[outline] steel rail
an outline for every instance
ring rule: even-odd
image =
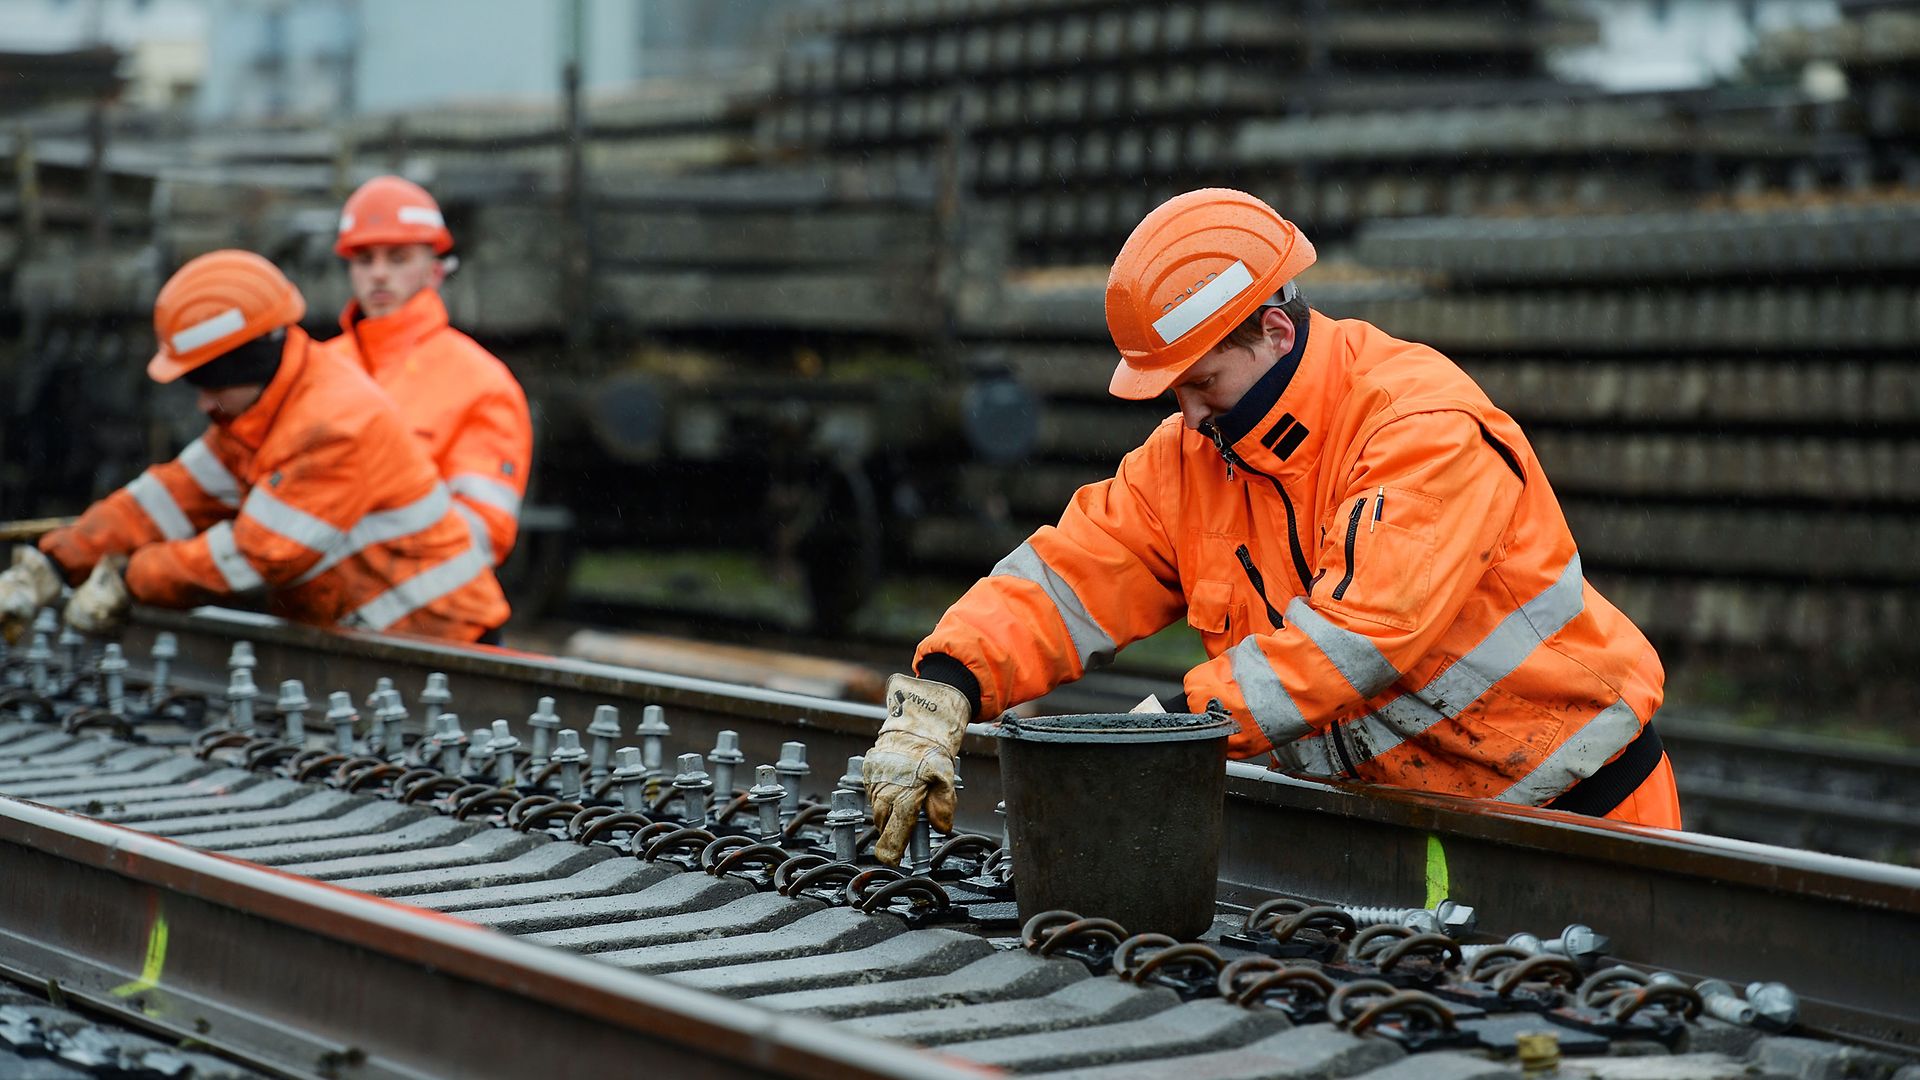
[[[295,1077],[603,1077],[623,1074],[642,1061],[663,1076],[964,1078],[991,1074],[977,1067],[754,1008],[552,949],[537,947],[451,917],[200,851],[133,830],[0,796],[0,965],[58,983],[64,994],[138,1017],[141,1023],[276,1064]]]
[[[1810,1025],[1853,1041],[1920,1048],[1920,1000],[1911,991],[1910,976],[1920,963],[1920,870],[1704,835],[1644,828],[1545,810],[1360,785],[1329,785],[1286,776],[1246,763],[1231,763],[1220,888],[1223,900],[1250,904],[1277,894],[1406,907],[1425,905],[1436,888],[1487,913],[1482,929],[1497,934],[1533,927],[1590,921],[1614,937],[1614,954],[1625,960],[1734,981],[1779,979],[1795,986]],[[693,745],[723,727],[739,730],[750,760],[772,761],[781,741],[803,735],[816,752],[815,768],[838,763],[830,754],[864,752],[882,715],[879,708],[567,659],[399,637],[320,631],[246,614],[204,609],[195,613],[141,612],[128,642],[136,657],[154,632],[172,629],[180,638],[179,670],[214,676],[236,637],[252,641],[263,671],[301,674],[311,687],[369,687],[378,676],[424,679],[426,671],[444,671],[453,679],[456,704],[475,699],[524,712],[538,693],[560,697],[562,714],[583,720],[597,703],[661,704],[667,708],[676,741]],[[976,831],[998,831],[992,811],[1000,789],[994,740],[977,724],[963,745],[960,822]],[[1115,792],[1118,798],[1153,798],[1144,792]]]

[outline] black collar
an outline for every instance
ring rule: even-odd
[[[1289,351],[1243,395],[1233,408],[1213,422],[1225,445],[1231,446],[1251,432],[1274,407],[1284,393],[1298,368],[1306,347],[1310,320],[1301,320],[1296,326],[1295,342]]]

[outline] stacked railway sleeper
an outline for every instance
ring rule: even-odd
[[[1566,1059],[1566,1069],[1619,1077],[1805,1075],[1820,1067],[1891,1076],[1900,1058],[1806,1038],[1795,993],[1774,980],[1726,981],[1616,961],[1603,906],[1590,908],[1601,932],[1575,921],[1491,936],[1477,931],[1500,920],[1444,897],[1429,906],[1370,905],[1228,890],[1211,931],[1188,942],[1084,912],[1017,913],[1018,874],[999,838],[983,832],[934,833],[922,820],[901,870],[877,864],[858,757],[829,768],[795,738],[760,758],[767,730],[721,729],[695,743],[664,706],[646,706],[635,726],[612,703],[595,706],[583,731],[567,725],[554,695],[516,704],[494,689],[467,717],[527,708],[525,723],[463,721],[458,676],[428,671],[407,700],[415,670],[320,695],[273,664],[294,652],[227,638],[224,680],[206,660],[215,640],[152,632],[137,669],[121,643],[92,644],[42,621],[27,648],[6,656],[0,707],[0,792],[301,877],[401,902],[678,985],[741,1000],[767,1013],[815,1019],[836,1031],[936,1048],[946,1057],[1017,1072],[1088,1076],[1506,1076]],[[1871,1041],[1900,1045],[1899,1021]],[[685,691],[687,681],[654,676],[655,685]],[[364,673],[343,668],[330,686]]]

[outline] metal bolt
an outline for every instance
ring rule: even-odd
[[[640,750],[636,747],[621,747],[616,752],[616,763],[609,779],[620,788],[622,807],[629,811],[644,811],[646,804],[646,782],[651,772],[645,767]],[[575,732],[563,731],[560,736],[563,748],[571,735],[573,744],[577,747],[579,737]],[[563,777],[567,768],[563,764]]]
[[[931,825],[924,808],[918,814],[911,834],[908,857],[909,872],[914,875],[923,875],[931,869]]]
[[[714,790],[718,798],[729,801],[733,796],[735,767],[745,762],[745,755],[739,748],[739,737],[737,731],[723,730],[716,735],[716,744],[707,756],[711,766]]]
[[[30,685],[36,694],[44,696],[51,692],[51,677],[49,669],[53,656],[46,633],[36,633],[26,655],[30,673]]]
[[[781,807],[786,798],[786,790],[778,781],[778,773],[774,765],[758,765],[756,769],[756,783],[748,792],[749,803],[755,807],[758,813],[759,835],[764,838],[775,836],[781,831]]]
[[[124,677],[129,665],[119,644],[110,642],[105,645],[98,666],[104,685],[107,709],[115,715],[125,715],[126,707]]]
[[[522,747],[519,739],[511,734],[508,722],[504,718],[493,721],[488,745],[493,754],[498,786],[512,788],[516,782],[515,753]]]
[[[648,704],[643,710],[642,721],[635,733],[640,736],[643,759],[648,768],[658,770],[662,769],[664,740],[672,731],[665,720],[663,707]]]
[[[150,654],[152,672],[148,698],[149,705],[156,704],[167,696],[172,662],[178,657],[178,643],[175,633],[162,631],[156,635]]]
[[[439,770],[449,776],[456,776],[461,774],[468,739],[457,715],[452,713],[442,713],[436,719],[436,744],[439,749],[440,761]]]
[[[241,640],[234,643],[231,648],[227,663],[229,669],[245,668],[250,671],[258,664],[251,643],[247,641]]]
[[[335,731],[337,753],[353,754],[353,734],[358,718],[350,693],[343,691],[335,691],[330,694],[329,707],[325,718]]]
[[[1741,1025],[1752,1025],[1758,1017],[1757,1010],[1749,1003],[1741,999],[1732,986],[1721,980],[1710,979],[1701,981],[1693,988],[1701,995],[1703,1007],[1708,1014],[1726,1022]]]
[[[831,809],[824,820],[830,834],[836,860],[843,862],[853,862],[857,856],[858,831],[865,818],[861,796],[852,790],[841,788],[831,793]]]
[[[377,678],[374,690],[370,692],[364,702],[364,707],[370,714],[376,712],[381,708],[386,694],[394,690],[393,679],[384,676]]]
[[[1011,851],[1010,828],[1007,817],[1006,802],[1002,800],[996,804],[995,813],[1001,820],[1002,848]]]
[[[581,764],[587,759],[587,751],[580,746],[579,732],[568,729],[560,731],[557,737],[557,745],[551,753],[551,761],[557,763],[559,775],[558,794],[562,800],[578,802],[584,798]]]
[[[38,612],[32,627],[33,633],[46,635],[50,642],[60,629],[60,621],[58,615],[49,607],[43,607]]]
[[[1490,949],[1506,947],[1513,947],[1532,955],[1541,954],[1541,941],[1537,936],[1522,932],[1508,936],[1504,943],[1498,945],[1490,944],[1466,945],[1461,947],[1463,961],[1469,964]]]
[[[437,719],[450,703],[451,699],[447,676],[443,673],[434,672],[428,675],[426,685],[419,697],[423,710],[423,722],[431,729],[435,728]]]
[[[254,703],[259,694],[250,669],[236,668],[231,672],[229,686],[226,696],[229,703],[229,726],[237,732],[252,733],[255,725]]]
[[[370,742],[375,744],[375,752],[387,755],[398,754],[402,749],[402,729],[407,718],[407,711],[397,689],[388,688],[381,696],[375,707],[373,736]]]
[[[80,667],[79,651],[85,643],[85,638],[69,626],[62,628],[57,639],[57,645],[60,650],[63,670],[70,675],[76,674]]]
[[[281,683],[275,710],[282,715],[283,738],[297,746],[304,743],[306,736],[304,724],[304,714],[311,706],[300,680],[286,680]]]
[[[1777,1031],[1784,1031],[1794,1026],[1797,1021],[1798,1007],[1797,994],[1784,984],[1777,982],[1751,982],[1746,988],[1746,1000],[1757,1012],[1756,1025]]]
[[[1565,956],[1572,960],[1584,970],[1592,970],[1611,948],[1610,938],[1583,924],[1571,924],[1565,928],[1559,938],[1543,941],[1541,945],[1542,951]]]
[[[1471,932],[1478,920],[1474,908],[1444,900],[1433,909],[1419,908],[1393,908],[1374,906],[1341,906],[1340,910],[1350,915],[1359,926],[1386,925],[1402,925],[1423,933],[1443,933],[1457,937]]]
[[[595,781],[608,775],[610,753],[614,744],[621,736],[619,712],[616,707],[609,705],[596,706],[593,718],[587,729],[587,734],[592,738],[591,751],[590,775]],[[647,764],[657,768],[657,759]]]
[[[780,757],[775,766],[777,776],[786,793],[781,810],[782,821],[790,820],[798,813],[800,797],[800,785],[811,771],[806,761],[806,745],[802,742],[790,741],[782,743]]]
[[[672,783],[682,801],[683,815],[689,826],[703,828],[708,824],[712,793],[714,789],[713,781],[706,770],[702,755],[689,753],[678,755],[678,771]]]
[[[536,771],[546,765],[549,759],[551,735],[563,723],[554,710],[555,698],[544,697],[539,698],[534,712],[529,716],[528,721],[532,736],[531,765]]]
[[[851,791],[859,795],[864,802],[866,795],[866,785],[864,779],[864,755],[853,755],[847,759],[846,770],[836,783],[836,789]]]
[[[493,756],[491,748],[491,730],[486,728],[477,728],[472,730],[468,736],[463,775],[473,778],[485,776]]]

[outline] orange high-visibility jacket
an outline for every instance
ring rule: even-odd
[[[264,590],[269,612],[305,623],[403,631],[468,641],[503,623],[509,611],[488,559],[453,506],[452,497],[387,397],[356,366],[316,345],[297,327],[289,329],[280,368],[255,404],[225,426],[212,426],[172,461],[151,467],[125,487],[90,507],[74,526],[48,535],[40,545],[77,584],[103,556],[131,553],[125,579],[135,600],[177,608]]]
[[[515,542],[532,453],[532,426],[525,392],[506,365],[465,334],[450,327],[445,306],[436,289],[422,289],[394,313],[378,318],[361,318],[356,300],[341,315],[342,334],[325,344],[360,363],[393,400],[456,499],[456,507],[471,524],[497,566],[506,559]]]
[[[1627,748],[1662,701],[1664,672],[1653,648],[1636,627],[1583,579],[1579,555],[1552,490],[1522,430],[1455,365],[1429,347],[1394,339],[1364,321],[1334,320],[1315,312],[1296,369],[1274,403],[1224,450],[1172,416],[1123,460],[1114,478],[1079,489],[1057,526],[1042,528],[961,598],[917,650],[916,667],[931,653],[958,659],[979,681],[983,717],[1038,696],[1108,660],[1117,648],[1157,632],[1184,613],[1212,658],[1185,678],[1191,707],[1218,698],[1241,724],[1229,752],[1243,758],[1271,753],[1290,771],[1533,805],[1551,801]],[[1644,823],[1678,826],[1677,809]]]

